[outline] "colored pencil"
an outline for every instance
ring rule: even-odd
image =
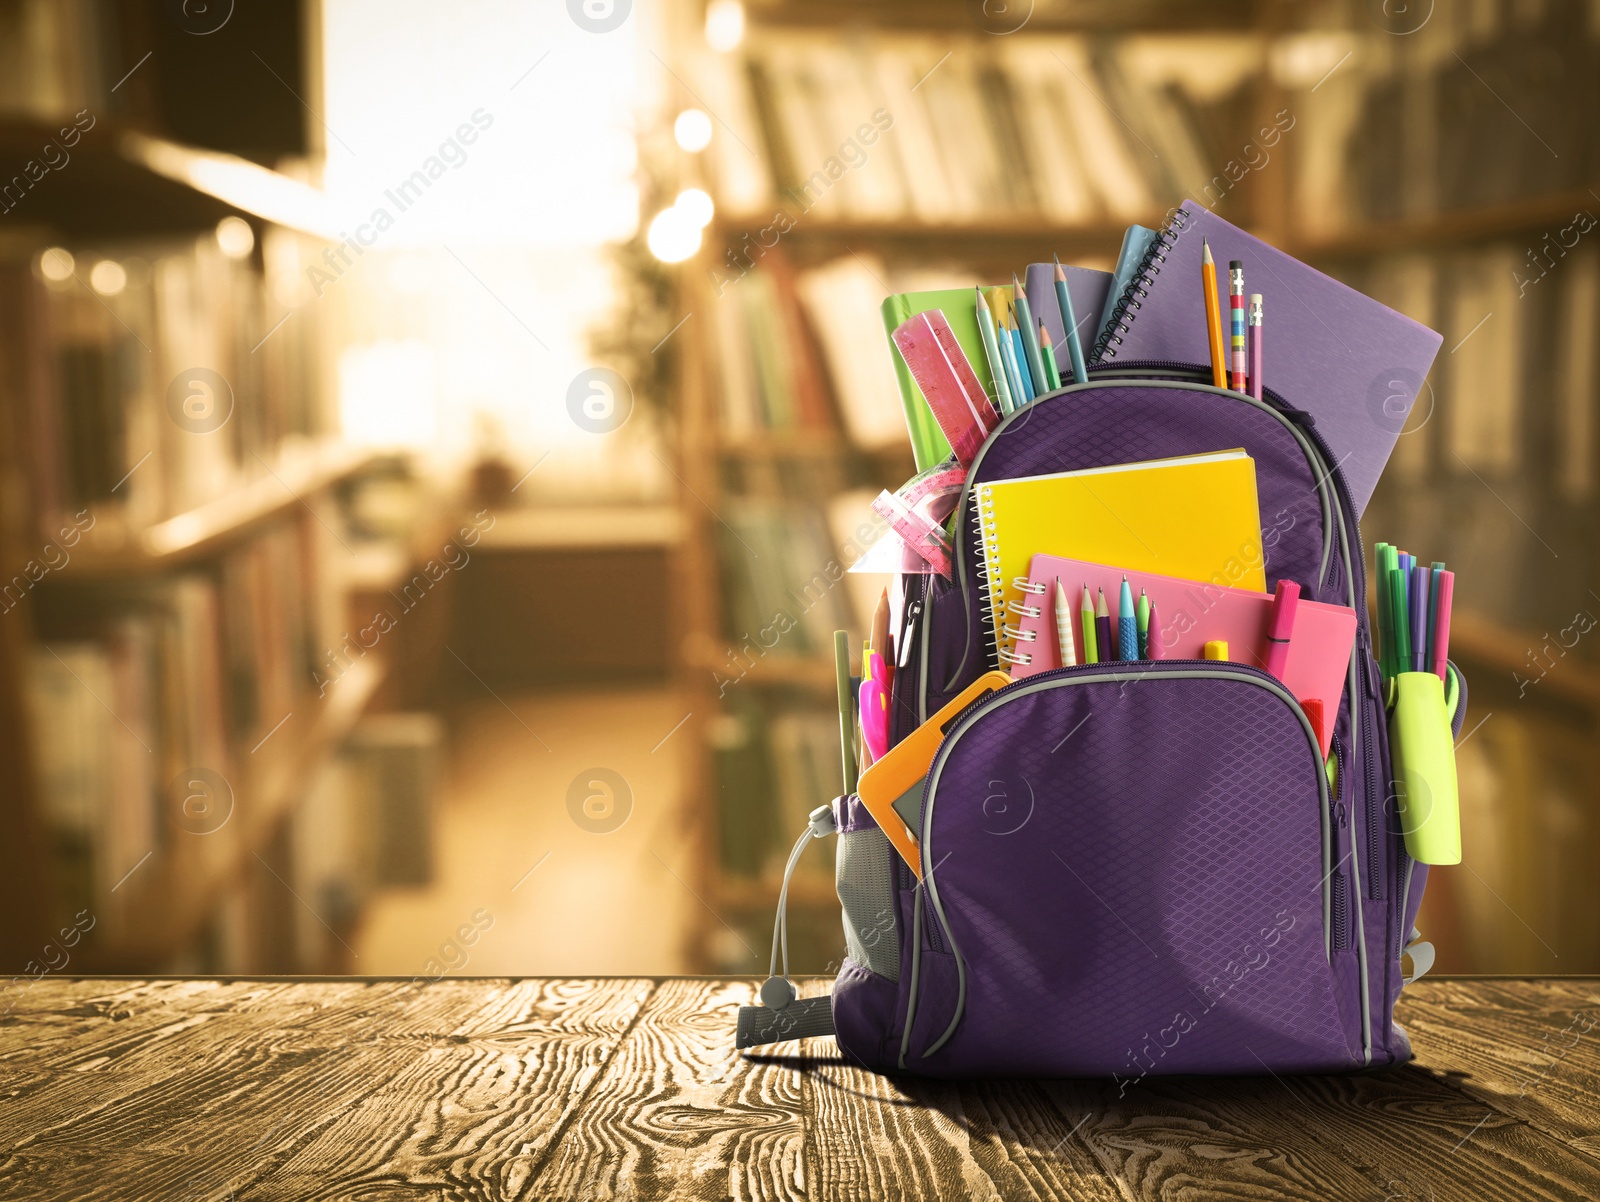
[[[1035,395],[1041,395],[1049,389],[1037,333],[1038,325],[1034,320],[1025,290],[1013,274],[1013,304],[1018,327],[1022,334],[1027,364],[1035,386]]]
[[[1227,388],[1216,266],[1207,241],[1203,239],[1202,280],[1204,295],[1204,308],[1214,387]]]
[[[975,288],[977,317],[980,333],[991,371],[998,408],[1003,416],[1012,413],[1016,406],[1011,396],[1004,364],[1000,356],[997,331],[992,313],[983,295],[981,288]]]
[[[1242,260],[1231,260],[1229,266],[1230,337],[1230,389],[1244,393],[1247,389],[1247,371],[1246,304],[1244,290],[1244,273]]]
[[[1260,401],[1263,396],[1263,352],[1262,337],[1263,315],[1262,294],[1251,294],[1248,318],[1250,341],[1250,359],[1249,382],[1250,395]]]
[[[889,630],[891,613],[887,586],[881,590],[880,597],[874,609],[871,632],[870,649],[882,657],[884,673],[883,685],[886,691],[891,688],[895,663]]]
[[[1039,324],[1039,338],[1040,352],[1046,377],[1050,390],[1059,389],[1062,385],[1059,369],[1049,338],[1047,329],[1042,320]]]
[[[1055,582],[1054,597],[1054,606],[1061,667],[1075,666],[1077,662],[1072,627],[1072,617],[1069,600],[1058,577]]]
[[[1108,662],[1116,659],[1118,644],[1113,634],[1111,620],[1103,590],[1099,588],[1095,611],[1095,624],[1097,645],[1101,652],[1101,662]]]
[[[1055,262],[1054,282],[1058,305],[1064,327],[1071,370],[1074,382],[1080,384],[1088,382],[1087,372],[1080,334],[1077,327],[1074,309],[1067,283],[1064,269],[1057,258]]]
[[[1014,411],[1026,404],[1029,398],[1023,383],[1021,372],[1017,359],[1012,334],[1007,325],[1003,310],[1000,316],[997,336],[1000,344],[1000,353],[1005,369],[1011,394]]]
[[[1083,590],[1080,614],[1084,647],[1083,663],[1088,664],[1099,662],[1094,605],[1086,583]]]
[[[1039,394],[1038,382],[1033,376],[1027,358],[1022,332],[1017,327],[1017,316],[1014,309],[1006,317],[1006,326],[1012,348],[1012,355],[1025,401],[1030,402]]]

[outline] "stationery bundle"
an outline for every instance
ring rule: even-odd
[[[814,813],[790,860],[817,834],[834,834],[847,955],[825,1016],[775,974],[740,1020],[741,1047],[825,1025],[850,1057],[871,1068],[943,1076],[1324,1072],[1403,1062],[1411,1049],[1391,1017],[1398,992],[1431,958],[1412,929],[1429,865],[1459,859],[1450,740],[1465,716],[1465,681],[1447,658],[1452,577],[1379,547],[1377,640],[1369,623],[1358,519],[1441,339],[1436,335],[1187,202],[1157,230],[1130,226],[1112,274],[1040,260],[1005,284],[889,297],[882,306],[920,477],[875,505],[893,525],[900,563],[887,625],[857,682],[841,659],[841,722],[847,762],[844,795]]]
[[[1424,567],[1415,557],[1387,543],[1378,543],[1375,550],[1379,665],[1385,686],[1398,813],[1408,854],[1419,863],[1454,864],[1461,860],[1459,812],[1452,720],[1462,701],[1459,675],[1447,659],[1455,575],[1440,561]]]

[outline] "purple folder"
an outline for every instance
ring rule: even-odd
[[[1030,309],[1036,320],[1042,320],[1051,338],[1053,350],[1064,384],[1071,384],[1071,366],[1062,319],[1054,285],[1054,262],[1030,264],[1027,268],[1024,285]],[[1085,361],[1090,361],[1099,322],[1113,277],[1109,272],[1063,264]]]
[[[1263,293],[1264,382],[1291,406],[1309,413],[1346,479],[1358,515],[1364,510],[1441,344],[1442,336],[1243,231],[1188,199],[1157,235],[1142,273],[1130,283],[1090,361],[1094,362],[1158,360],[1210,364],[1200,271],[1203,238],[1208,243],[1217,266],[1224,320],[1227,312],[1227,263],[1234,258],[1243,261],[1246,293]]]

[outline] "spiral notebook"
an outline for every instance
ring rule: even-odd
[[[1143,589],[1158,612],[1163,659],[1202,659],[1205,644],[1213,639],[1227,641],[1231,660],[1266,670],[1267,632],[1275,598],[1269,592],[1227,587],[1049,555],[1034,555],[1028,576],[1014,583],[1016,598],[1008,603],[1014,656],[1009,670],[1014,680],[1061,666],[1053,602],[1054,584],[1059,578],[1069,596],[1076,640],[1082,638],[1077,611],[1082,587],[1115,597],[1125,576],[1135,596]],[[1317,733],[1325,755],[1330,745],[1357,627],[1354,609],[1301,599],[1298,608],[1282,682],[1297,699],[1322,701],[1322,728]]]
[[[982,580],[990,626],[1001,668],[1016,662],[1013,641],[1006,628],[1007,605],[1013,599],[1005,583],[1025,575],[1035,554],[1051,554],[1226,586],[1266,590],[1254,461],[1241,449],[1230,449],[1199,455],[1110,466],[1051,475],[992,481],[977,486],[973,513],[983,550]]]
[[[1264,295],[1264,381],[1289,404],[1310,414],[1344,475],[1359,517],[1368,501],[1441,344],[1442,336],[1246,233],[1195,202],[1185,201],[1154,238],[1135,277],[1123,291],[1093,351],[1092,362],[1163,360],[1201,365],[1210,363],[1200,270],[1203,239],[1219,265],[1237,259],[1244,263],[1246,290]]]

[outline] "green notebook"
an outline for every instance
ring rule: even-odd
[[[994,396],[993,379],[977,321],[974,288],[968,287],[891,295],[882,302],[881,311],[886,331],[890,334],[908,319],[922,312],[940,309],[964,351],[978,379],[990,396]],[[917,470],[921,471],[941,463],[952,455],[952,450],[924,397],[891,338],[892,353]],[[985,289],[986,298],[998,289]]]

